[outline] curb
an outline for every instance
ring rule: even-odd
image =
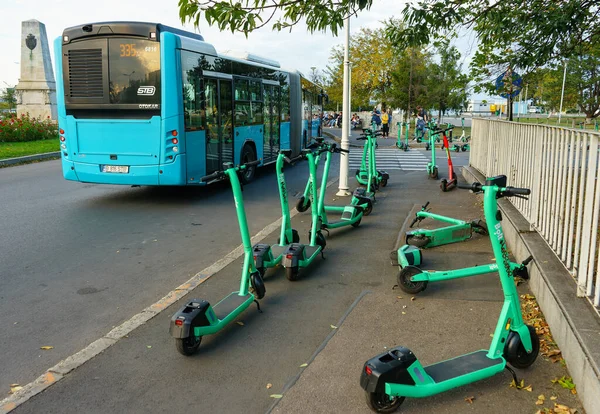
[[[3,167],[16,164],[19,164],[32,161],[45,160],[55,159],[60,158],[60,151],[56,152],[53,152],[33,155],[0,160],[0,167]]]
[[[531,228],[530,224],[508,200],[500,200],[498,204],[507,225],[503,226],[507,243],[513,252],[517,263],[530,255],[534,258],[530,273],[531,277],[529,284],[551,328],[553,337],[561,351],[573,380],[577,387],[577,393],[587,413],[600,413],[600,321],[595,311],[587,300],[577,297],[576,286],[572,276],[541,236]],[[462,176],[469,182],[483,182],[486,178],[474,168],[466,166],[462,168]]]

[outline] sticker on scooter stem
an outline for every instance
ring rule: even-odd
[[[502,241],[503,239],[503,234],[501,226],[501,223],[497,223],[494,228],[495,228],[495,234],[497,237],[498,241]]]

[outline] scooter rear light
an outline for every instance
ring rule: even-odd
[[[292,259],[293,257],[293,255],[291,254],[286,254],[286,259]]]
[[[184,322],[184,318],[179,318],[175,321],[175,325],[180,326],[182,326]]]
[[[365,366],[365,371],[367,375],[371,375],[372,374],[372,370],[369,366]]]

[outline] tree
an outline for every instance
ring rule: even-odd
[[[439,63],[432,62],[429,68],[429,75],[426,82],[427,92],[431,107],[438,109],[438,120],[445,114],[447,110],[461,111],[465,109],[467,97],[468,97],[467,90],[469,80],[468,76],[462,73],[462,64],[460,64],[461,55],[456,47],[450,46],[448,41],[443,41],[437,45],[437,53],[440,59]]]
[[[422,0],[416,4],[410,2],[405,8],[403,14],[407,26],[390,34],[390,38],[398,44],[427,44],[436,39],[443,38],[457,28],[465,27],[471,29],[476,33],[480,43],[480,50],[496,51],[495,58],[507,53],[511,56],[512,68],[528,70],[571,55],[581,43],[597,41],[600,36],[600,26],[598,22],[600,11],[596,0],[563,0],[559,1],[537,0],[504,0],[491,2],[487,0]]]
[[[421,48],[416,47],[414,48],[407,48],[399,53],[399,62],[395,67],[392,73],[393,83],[393,88],[391,92],[392,97],[391,101],[399,108],[405,111],[405,117],[407,122],[411,112],[418,105],[425,107],[430,107],[425,83],[428,76],[428,68],[432,56]]]
[[[402,61],[401,57],[386,40],[382,32],[365,28],[361,28],[357,34],[352,36],[350,40],[352,98],[353,108],[369,107],[369,100],[375,100],[381,102],[385,105],[395,106],[397,103],[394,99],[393,71]],[[338,45],[333,48],[330,58],[330,64],[327,70],[329,77],[329,82],[327,86],[327,90],[331,100],[341,102],[342,96],[343,72],[343,45]]]
[[[11,110],[16,107],[16,103],[17,99],[16,98],[15,87],[10,87],[7,83],[7,87],[4,90],[0,96],[0,99],[5,102],[9,109]]]
[[[330,30],[335,36],[343,25],[343,21],[346,17],[355,15],[362,10],[367,10],[371,7],[373,0],[282,0],[270,2],[266,0],[242,0],[235,2],[231,0],[179,0],[179,11],[181,22],[193,21],[197,28],[203,15],[209,25],[215,25],[221,30],[230,30],[234,32],[243,32],[246,36],[252,31],[265,26],[275,19],[272,28],[276,30],[290,29],[302,19],[305,19],[309,32]]]

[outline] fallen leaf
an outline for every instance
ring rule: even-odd
[[[11,384],[10,387],[10,394],[11,394],[18,391],[23,388],[23,387],[18,384]]]
[[[272,388],[272,384],[270,383],[269,382],[266,386],[267,390],[268,389]]]
[[[329,326],[333,329],[337,329],[337,326],[331,325]]]
[[[50,350],[54,348],[53,346],[43,346],[41,347],[40,348],[40,349],[45,350]]]
[[[304,363],[299,366],[301,367],[305,367],[309,365],[306,363]]]
[[[403,299],[403,297],[401,296],[397,296],[397,299]]]
[[[555,401],[553,400],[557,400],[558,397],[556,396],[552,396],[551,395],[550,400]]]
[[[475,399],[475,397],[473,396],[469,397],[466,397],[465,400],[466,401],[470,404],[472,404]]]
[[[532,385],[528,385],[527,387],[523,388],[525,391],[532,392]]]
[[[149,345],[148,344],[147,348],[150,349],[153,347]]]
[[[411,297],[411,301],[414,301],[416,299],[413,295],[413,297]]]
[[[272,398],[279,399],[283,397],[283,395],[279,394],[273,394],[269,396]]]
[[[241,321],[236,321],[237,324],[241,326],[242,326],[246,325]]]
[[[402,310],[402,314],[405,315],[407,313],[403,311]]]
[[[538,405],[543,405],[545,400],[545,396],[542,394],[541,393],[538,397],[538,399],[535,404]]]

